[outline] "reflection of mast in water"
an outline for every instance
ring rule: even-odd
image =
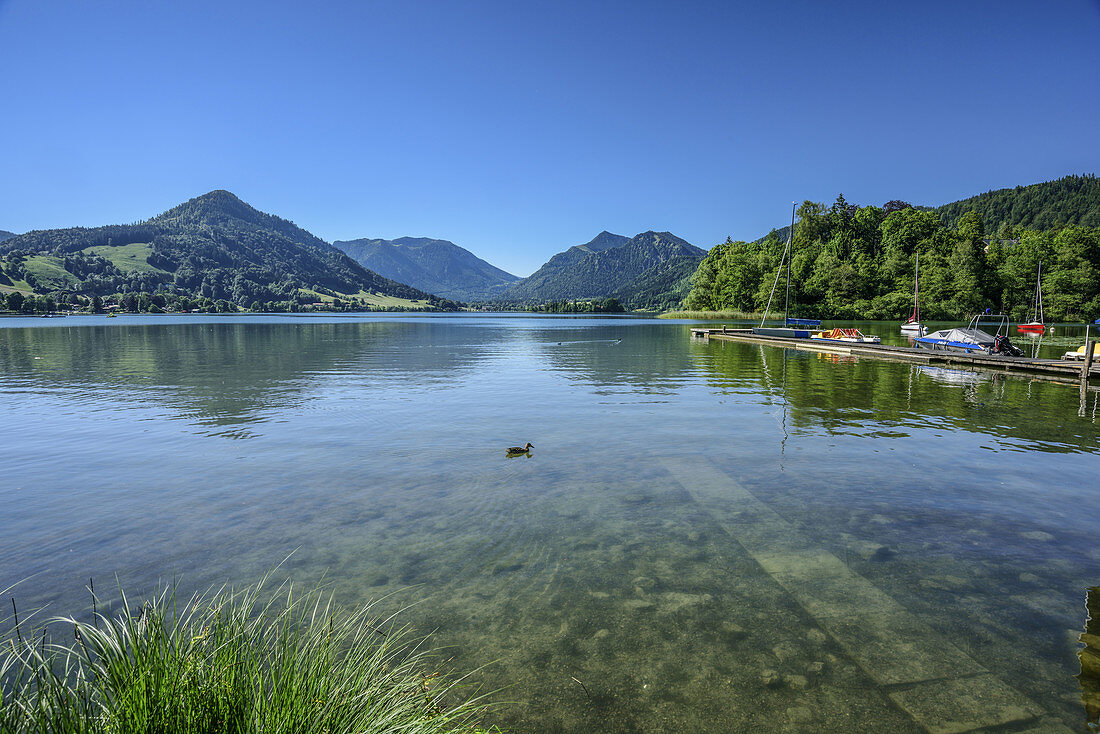
[[[1086,593],[1086,613],[1085,632],[1080,635],[1079,641],[1086,646],[1078,652],[1081,669],[1078,678],[1082,691],[1082,699],[1085,710],[1089,731],[1100,731],[1100,587],[1090,587]]]
[[[789,437],[786,423],[789,402],[786,390],[786,371],[788,350],[783,348],[782,392],[783,401],[782,414],[782,422],[783,438],[781,442],[781,452],[780,471],[784,470],[782,460],[785,456],[785,445]]]
[[[781,453],[780,470],[783,470],[782,458],[785,454],[785,445],[789,436],[786,424],[788,404],[786,392],[786,377],[787,349],[782,349],[783,358],[782,375],[781,383],[779,392],[782,399],[782,405],[781,409],[773,413],[773,417],[780,416],[780,424],[783,434],[781,442]],[[774,397],[773,389],[767,359],[765,346],[759,345],[762,365],[762,370],[766,391],[769,397]]]

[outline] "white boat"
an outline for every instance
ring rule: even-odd
[[[916,261],[914,291],[914,304],[913,311],[909,319],[901,325],[900,329],[902,333],[915,334],[918,336],[924,336],[927,330],[920,322],[919,303],[919,253],[918,251]]]
[[[934,351],[948,351],[977,354],[1024,356],[1024,352],[1011,343],[1008,338],[1008,316],[1003,314],[981,314],[973,318],[966,328],[954,328],[942,330],[913,338],[917,347]],[[1000,320],[992,322],[998,324],[996,333],[992,335],[979,328],[982,318]]]

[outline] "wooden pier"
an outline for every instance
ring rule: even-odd
[[[1100,363],[1086,363],[1064,360],[963,353],[879,344],[861,343],[846,343],[803,338],[785,338],[754,334],[751,328],[722,328],[691,328],[691,337],[753,343],[809,351],[931,365],[946,365],[966,369],[1038,375],[1061,382],[1078,383],[1090,379],[1100,378]]]

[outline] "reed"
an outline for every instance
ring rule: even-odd
[[[679,311],[672,311],[659,314],[657,318],[674,319],[691,319],[710,320],[733,319],[756,320],[762,317],[762,313],[752,312],[746,312],[733,310],[713,311],[702,311],[683,310]]]
[[[189,734],[237,733],[352,732],[417,734],[484,731],[476,721],[486,712],[486,700],[462,680],[438,669],[438,656],[393,617],[377,618],[371,605],[345,611],[334,604],[331,592],[315,589],[300,594],[288,581],[269,593],[267,579],[238,591],[224,587],[180,601],[173,586],[139,605],[122,593],[118,613],[94,611],[91,623],[60,617],[33,628],[14,606],[5,626],[9,629],[0,658],[0,732],[176,733]]]

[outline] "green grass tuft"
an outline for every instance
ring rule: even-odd
[[[33,630],[12,612],[0,664],[0,732],[41,732],[230,734],[315,732],[381,734],[386,731],[407,734],[489,731],[476,723],[487,704],[459,679],[438,671],[436,657],[405,627],[398,626],[392,617],[377,619],[370,605],[346,611],[334,606],[331,594],[320,590],[299,593],[288,581],[269,594],[263,582],[240,590],[220,589],[179,602],[171,588],[139,606],[122,594],[120,613],[94,613],[92,623],[61,617]]]

